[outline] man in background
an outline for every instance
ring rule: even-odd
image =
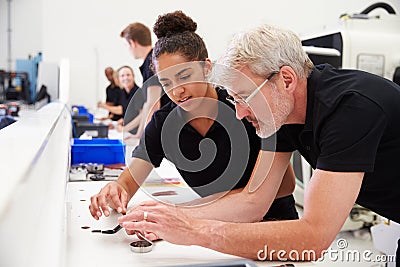
[[[143,107],[143,115],[141,123],[134,137],[140,138],[146,124],[150,119],[153,113],[168,102],[170,101],[166,94],[164,94],[161,85],[156,77],[150,67],[151,63],[152,47],[151,33],[148,27],[141,23],[137,22],[128,25],[119,35],[127,41],[129,50],[135,59],[143,59],[144,61],[140,68],[141,73],[143,77],[143,82],[142,89],[146,101]],[[129,124],[124,126],[129,130]]]
[[[109,84],[106,88],[106,104],[112,106],[116,106],[119,98],[120,96],[121,90],[116,81],[115,80],[114,69],[111,67],[107,67],[105,70],[105,74],[107,79],[110,83]],[[113,114],[115,113],[110,112],[108,118],[117,121],[121,118],[121,115]]]

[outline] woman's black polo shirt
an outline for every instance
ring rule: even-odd
[[[357,70],[342,70],[336,69],[329,65],[318,65],[307,80],[307,108],[305,125],[285,125],[273,136],[262,141],[262,150],[288,152],[298,150],[313,168],[337,172],[365,172],[361,190],[356,202],[390,219],[400,223],[400,175],[398,170],[400,151],[400,87],[388,80],[378,76]],[[276,138],[276,146],[270,141]]]
[[[122,89],[117,102],[117,105],[121,105],[123,109],[123,113],[124,123],[125,124],[129,123],[132,120],[140,113],[140,111],[143,107],[144,101],[145,103],[144,98],[142,92],[139,87],[135,84],[133,88],[131,89],[129,93],[127,93],[125,89]],[[135,134],[137,130],[137,126],[136,128],[130,131],[131,133]]]
[[[227,94],[225,90],[217,89],[218,97],[218,116],[204,137],[186,122],[184,110],[172,102],[166,105],[154,113],[152,119],[147,126],[139,144],[133,152],[132,156],[152,163],[155,167],[159,166],[164,157],[173,163],[188,185],[200,195],[205,196],[235,188],[241,188],[246,185],[250,177],[260,149],[260,140],[251,124],[245,120],[241,121],[236,119],[234,107],[226,101]]]

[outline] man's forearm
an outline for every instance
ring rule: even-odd
[[[274,221],[250,224],[246,223],[240,224],[218,222],[212,223],[199,220],[195,222],[200,224],[205,230],[214,233],[207,239],[199,237],[192,241],[197,245],[201,245],[222,252],[255,259],[264,248],[267,255],[261,253],[266,260],[276,259],[283,260],[291,255],[300,258],[291,260],[313,260],[320,257],[320,253],[327,249],[343,225],[351,209],[357,198],[361,185],[364,173],[348,172],[335,173],[316,169],[305,193],[304,200],[303,218],[298,220]]]
[[[317,229],[304,220],[263,222],[261,223],[228,223],[216,221],[199,220],[197,228],[202,229],[193,241],[195,245],[206,247],[224,253],[257,260],[277,260],[304,261],[315,260],[320,257],[323,250],[328,248],[332,240],[324,239],[323,234]]]

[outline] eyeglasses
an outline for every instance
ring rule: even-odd
[[[279,71],[275,71],[271,73],[262,84],[255,89],[247,98],[243,99],[234,99],[233,96],[229,95],[225,99],[234,105],[236,104],[243,105],[249,105],[249,101],[255,96],[257,92],[261,90],[261,89],[268,81],[272,79],[272,78],[275,74],[279,73]]]

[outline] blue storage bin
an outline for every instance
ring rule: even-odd
[[[94,115],[91,113],[85,113],[89,116],[89,120],[88,121],[92,123],[94,122]]]
[[[71,157],[72,165],[83,163],[115,164],[116,163],[125,163],[125,144],[122,143],[121,140],[113,139],[104,139],[100,138],[89,140],[82,140],[74,138],[71,143]]]

